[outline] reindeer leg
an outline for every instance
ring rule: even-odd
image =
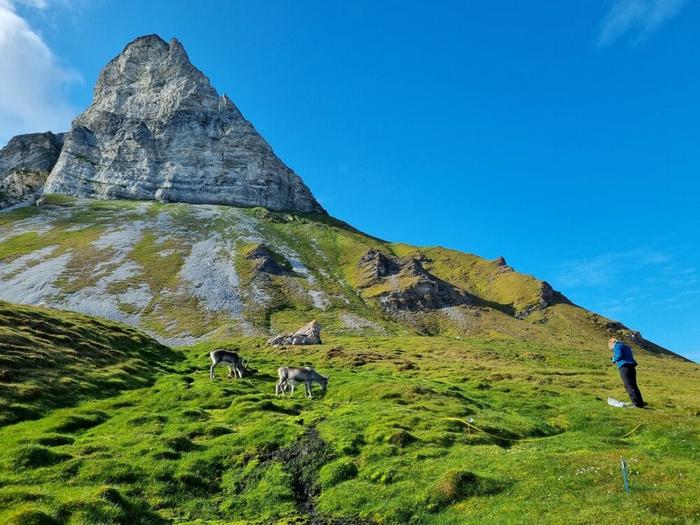
[[[311,390],[311,382],[307,381],[305,384],[306,388],[307,396],[309,399],[313,399],[312,393]]]
[[[215,378],[215,371],[216,363],[213,363],[210,367],[210,380],[214,380]]]

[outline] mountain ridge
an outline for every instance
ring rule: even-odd
[[[580,345],[588,336],[598,340],[615,335],[657,354],[669,352],[622,325],[574,305],[547,283],[514,271],[502,257],[493,261],[440,248],[420,248],[370,237],[329,216],[297,175],[282,162],[226,95],[219,95],[206,76],[192,64],[178,39],[167,42],[156,35],[146,35],[132,41],[101,70],[90,107],[76,117],[67,135],[39,134],[12,139],[0,155],[0,180],[11,178],[19,189],[15,201],[40,193],[41,177],[45,177],[43,205],[2,214],[0,224],[0,299],[72,309],[136,325],[167,342],[194,342],[213,336],[286,332],[319,315],[330,330],[433,335],[506,334],[543,341],[558,337]],[[243,256],[257,246],[278,268],[277,275],[259,270],[266,266]],[[39,156],[34,142],[47,141],[54,148]],[[85,198],[105,199],[102,204]],[[16,147],[25,140],[29,148]]]
[[[326,213],[303,181],[275,155],[270,146],[227,96],[218,94],[207,77],[192,64],[182,44],[176,39],[166,42],[156,34],[134,39],[102,69],[95,85],[92,104],[74,119],[58,157],[46,181],[43,192],[95,198],[110,198],[252,206],[262,206],[274,210]],[[7,176],[0,170],[0,178]]]
[[[499,259],[490,261],[474,255],[438,247],[421,248],[372,238],[326,215],[277,212],[256,208],[110,200],[104,201],[49,195],[41,206],[20,208],[0,214],[0,298],[14,303],[41,304],[105,317],[141,328],[167,344],[182,344],[237,335],[271,335],[292,331],[315,317],[329,333],[352,335],[410,334],[510,338],[542,342],[567,341],[573,346],[603,345],[613,335],[656,354],[673,354],[647,341],[628,327],[578,307],[541,280],[515,271]],[[397,264],[378,279],[367,272],[367,254],[378,253]],[[268,273],[259,258],[248,256],[257,250],[286,271]]]
[[[79,117],[67,137],[46,133],[17,137],[0,152],[0,189],[12,189],[0,215],[0,524],[50,524],[286,523],[326,525],[585,523],[692,523],[700,516],[700,468],[696,447],[700,424],[700,367],[647,340],[623,324],[577,306],[545,281],[517,271],[501,257],[492,260],[440,246],[417,246],[375,238],[326,213],[281,164],[271,171],[298,188],[299,202],[287,188],[273,185],[245,203],[168,202],[204,188],[173,177],[171,186],[160,185],[163,152],[188,164],[182,129],[193,129],[204,151],[221,153],[214,139],[230,122],[241,172],[257,180],[260,159],[272,154],[226,96],[217,95],[204,76],[194,76],[181,44],[151,35],[127,45],[100,77],[96,104]],[[647,410],[615,408],[604,401],[626,395],[606,342],[611,335],[633,345]],[[330,380],[309,399],[299,392],[276,396],[279,366],[309,366]],[[233,351],[248,363],[241,379],[223,378],[222,366],[210,377],[211,351]],[[313,319],[324,329],[315,344],[300,346],[270,336],[292,333]],[[155,94],[156,69],[173,70]],[[59,193],[41,192],[50,170]],[[630,465],[627,487],[620,478],[620,457]]]

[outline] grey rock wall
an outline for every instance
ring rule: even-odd
[[[174,38],[169,44],[156,35],[137,38],[103,69],[96,84],[91,106],[74,120],[62,152],[46,184],[45,192],[87,197],[135,199],[266,207],[270,209],[303,212],[324,212],[302,180],[275,155],[271,148],[228,97],[218,95],[205,75],[192,65],[182,45]]]
[[[54,134],[50,132],[14,136],[0,152],[0,208],[5,208],[18,203],[34,199],[44,185],[49,173],[56,163],[62,148],[65,134]]]

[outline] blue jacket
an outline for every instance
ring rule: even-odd
[[[613,357],[611,358],[611,362],[616,363],[618,368],[622,367],[624,365],[629,365],[636,366],[637,364],[633,357],[632,349],[627,345],[619,341],[615,343],[613,350]]]

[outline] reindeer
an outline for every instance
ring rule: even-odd
[[[314,382],[319,383],[323,391],[326,391],[329,378],[321,375],[312,368],[308,367],[280,367],[278,370],[279,381],[277,382],[275,391],[277,395],[281,394],[286,395],[287,386],[291,387],[291,394],[293,395],[295,386],[304,382],[307,397],[312,399],[311,387]]]
[[[210,379],[215,380],[215,367],[220,364],[223,363],[227,364],[229,369],[228,378],[234,377],[243,378],[243,372],[249,369],[249,360],[242,359],[237,353],[222,349],[217,349],[209,353],[212,363],[210,367]]]

